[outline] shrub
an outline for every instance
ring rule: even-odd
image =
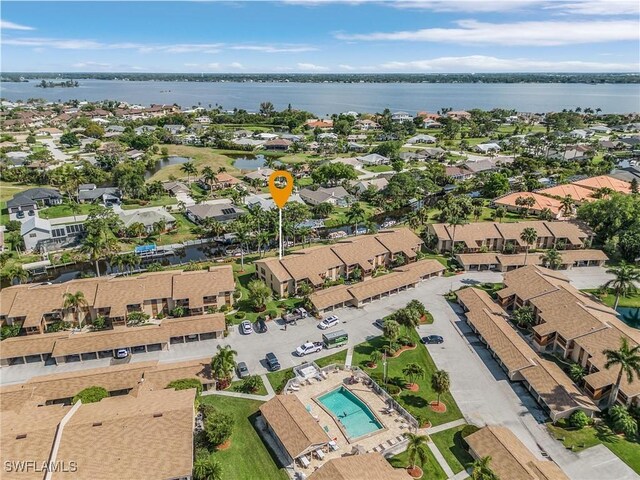
[[[229,306],[227,304],[223,304],[223,305],[219,307],[219,311],[223,313],[229,310]]]
[[[411,344],[412,342],[412,340],[407,336],[403,336],[398,339],[398,343],[402,346],[407,346]]]
[[[467,425],[461,430],[461,434],[462,438],[464,438],[478,431],[479,429],[477,426],[473,425]]]
[[[107,326],[105,317],[101,315],[98,315],[91,325],[91,329],[94,331],[104,330]]]
[[[132,311],[127,316],[127,325],[132,326],[140,325],[145,323],[150,317],[150,315],[144,312],[138,311]]]
[[[171,312],[171,316],[175,317],[179,317],[177,318],[184,316],[186,312],[184,307],[180,306],[176,306]]]
[[[208,440],[212,446],[216,447],[228,440],[232,433],[234,424],[234,418],[229,414],[216,410],[205,417],[204,428]]]
[[[283,391],[286,385],[289,380],[294,378],[295,377],[295,373],[291,370],[287,370],[284,375],[283,378],[282,382],[278,385],[276,389],[276,393],[279,394]]]
[[[270,310],[266,312],[269,315],[270,319],[274,319],[278,317],[278,312],[275,310]]]
[[[241,296],[242,295],[240,291],[237,290],[233,292],[233,298],[236,300],[238,300]]]
[[[245,312],[241,311],[238,311],[235,315],[236,318],[239,319],[244,319],[246,315]]]
[[[612,422],[614,431],[624,433],[629,438],[634,438],[638,432],[638,423],[624,406],[616,405],[609,409],[609,416]]]
[[[217,307],[215,306],[208,306],[206,310],[207,314],[212,314],[217,312]]]
[[[396,385],[390,384],[389,384],[384,387],[385,389],[390,395],[394,396],[399,395],[402,389]]]
[[[81,400],[83,404],[92,403],[98,402],[104,398],[109,397],[109,392],[105,388],[97,386],[93,386],[84,389],[74,396],[72,400],[74,404],[79,400]]]
[[[574,411],[569,418],[569,424],[573,427],[578,428],[576,429],[581,429],[587,426],[590,422],[590,418],[582,411]]]
[[[198,396],[202,393],[202,385],[200,381],[196,379],[192,378],[184,378],[182,379],[174,380],[167,385],[166,388],[172,388],[176,390],[184,390],[192,388],[196,388]]]

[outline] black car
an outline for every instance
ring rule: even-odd
[[[246,378],[246,377],[250,376],[250,374],[247,366],[245,362],[239,362],[237,365],[236,370],[237,368],[237,374],[240,379]]]
[[[427,344],[442,344],[444,341],[443,337],[438,335],[431,335],[422,338],[422,343]]]
[[[267,365],[270,371],[275,371],[280,369],[281,367],[279,362],[277,358],[274,353],[270,352],[268,353],[267,353],[265,358],[266,360]]]
[[[256,325],[256,331],[259,333],[264,333],[268,331],[268,327],[266,321],[261,318],[257,320]]]
[[[384,329],[384,320],[382,319],[378,319],[374,321],[374,325],[379,328],[382,329]]]

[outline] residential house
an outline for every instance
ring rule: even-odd
[[[309,188],[305,188],[299,191],[300,198],[310,205],[317,205],[324,202],[340,207],[348,207],[354,200],[353,196],[346,191],[342,186],[327,188],[321,187],[316,190],[313,190]]]
[[[263,146],[265,150],[280,151],[288,151],[291,146],[293,142],[289,140],[281,138],[274,138],[276,139],[269,140],[264,143]]]
[[[434,137],[430,135],[423,134],[419,134],[409,138],[406,142],[410,144],[420,144],[425,143],[429,144],[432,143],[436,143],[437,139]]]
[[[579,186],[589,189],[595,192],[603,188],[610,189],[618,193],[627,194],[631,193],[631,187],[630,183],[616,178],[609,175],[602,175],[600,176],[592,177],[574,181],[573,184]]]
[[[269,168],[259,168],[256,170],[254,170],[247,173],[243,176],[248,182],[255,181],[259,182],[263,187],[268,185],[270,175],[275,171]]]
[[[433,159],[440,160],[445,157],[446,151],[439,147],[428,147],[419,151],[420,154],[423,155],[428,159]]]
[[[156,207],[151,207],[151,208],[131,210],[123,210],[117,213],[125,228],[129,228],[135,224],[142,224],[147,234],[153,233],[159,225],[164,225],[163,231],[172,230],[176,224],[176,219],[162,208]]]
[[[381,127],[378,123],[372,120],[368,119],[364,119],[360,120],[355,121],[355,127],[362,131],[377,130],[379,130]]]
[[[66,217],[51,219],[49,220],[40,218],[36,215],[28,217],[21,225],[20,235],[23,239],[26,251],[33,252],[58,250],[76,245],[85,233],[84,222],[88,216],[84,215],[79,215],[75,217]]]
[[[254,207],[259,207],[265,210],[270,210],[277,207],[271,195],[272,194],[256,194],[252,195],[249,195],[244,198],[244,202],[249,208]],[[293,194],[289,197],[288,202],[297,202],[303,204],[305,203],[298,194]]]
[[[503,206],[507,211],[514,212],[519,212],[525,210],[530,214],[539,215],[542,211],[546,209],[550,210],[554,217],[559,218],[562,212],[562,205],[560,201],[534,192],[513,192],[496,198],[492,202],[494,206]],[[530,206],[519,205],[519,199],[526,199],[531,197],[534,203]]]
[[[107,207],[120,204],[121,198],[121,191],[116,187],[98,187],[94,184],[81,184],[78,188],[78,194],[77,198],[79,203],[92,203],[98,201]]]
[[[465,271],[483,271],[487,270],[505,272],[509,271],[529,265],[535,265],[542,266],[544,263],[544,256],[542,253],[516,254],[498,254],[491,252],[484,253],[464,253],[456,254],[456,260],[462,266]],[[575,267],[590,266],[603,266],[608,259],[607,255],[600,250],[590,249],[580,249],[578,250],[564,250],[559,252],[560,260],[559,269],[567,269]]]
[[[465,111],[450,111],[446,113],[447,118],[448,117],[457,120],[467,120],[471,118],[471,114],[469,112]]]
[[[38,187],[22,191],[16,194],[12,198],[7,201],[7,208],[11,220],[16,220],[16,215],[22,212],[27,212],[30,216],[35,214],[38,209],[44,207],[59,205],[63,203],[63,197],[58,190],[42,187]]]
[[[402,123],[406,121],[412,121],[413,119],[413,115],[412,117],[409,113],[402,111],[398,111],[400,112],[395,112],[391,114],[391,120],[394,122],[398,123]]]
[[[308,119],[305,123],[310,129],[314,129],[318,128],[322,130],[333,129],[333,120],[329,119]]]
[[[383,189],[387,186],[389,182],[388,182],[387,178],[383,177],[377,177],[372,179],[364,180],[360,181],[355,184],[355,189],[361,194],[371,188],[375,190],[375,191],[379,191]]]
[[[390,160],[389,158],[376,153],[372,153],[364,156],[359,156],[355,158],[362,164],[371,166],[374,165],[378,165],[389,164]]]
[[[475,145],[474,149],[479,152],[485,154],[493,152],[497,152],[501,151],[501,147],[497,143],[491,142],[489,143],[482,143]]]
[[[474,172],[470,171],[465,168],[454,166],[446,166],[445,169],[445,174],[450,177],[454,180],[459,181],[470,179],[474,176]]]
[[[331,459],[326,462],[316,470],[309,475],[308,480],[362,480],[363,472],[366,472],[366,478],[369,480],[408,480],[411,478],[407,473],[405,469],[392,467],[382,454],[375,452],[341,457]]]
[[[230,200],[223,199],[219,202],[213,203],[206,203],[191,205],[186,208],[186,214],[187,218],[195,223],[200,224],[206,219],[211,218],[220,222],[226,222],[234,220],[245,214],[245,210],[234,205]]]
[[[156,126],[147,125],[143,125],[135,128],[134,131],[136,135],[142,135],[148,133],[150,133],[156,130]]]
[[[168,131],[171,135],[177,135],[185,131],[186,129],[185,125],[179,124],[168,124],[163,126],[164,130]]]

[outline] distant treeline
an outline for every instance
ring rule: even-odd
[[[47,88],[63,87],[67,88],[71,88],[78,87],[79,85],[78,81],[73,80],[69,80],[58,82],[48,81],[42,80],[40,83],[36,84],[36,87]]]
[[[201,82],[284,82],[317,83],[327,82],[334,83],[491,83],[588,83],[593,84],[616,83],[640,83],[640,74],[632,73],[519,73],[441,74],[268,74],[219,74],[205,73],[201,74],[179,73],[73,73],[58,72],[54,73],[8,73],[4,72],[2,78],[11,81],[18,81],[22,78],[27,79],[56,78],[72,77],[82,79],[145,81],[178,81]]]

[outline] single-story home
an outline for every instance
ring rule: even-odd
[[[337,187],[326,188],[321,187],[316,190],[313,190],[309,188],[305,188],[299,191],[300,197],[307,203],[311,205],[317,205],[326,202],[341,207],[345,207],[353,203],[354,197],[345,190],[341,185]]]
[[[186,208],[186,214],[187,218],[195,223],[202,223],[203,220],[207,218],[211,218],[221,222],[225,222],[237,219],[238,218],[245,213],[245,210],[236,206],[229,200],[224,199],[218,203],[207,203],[191,205]]]

